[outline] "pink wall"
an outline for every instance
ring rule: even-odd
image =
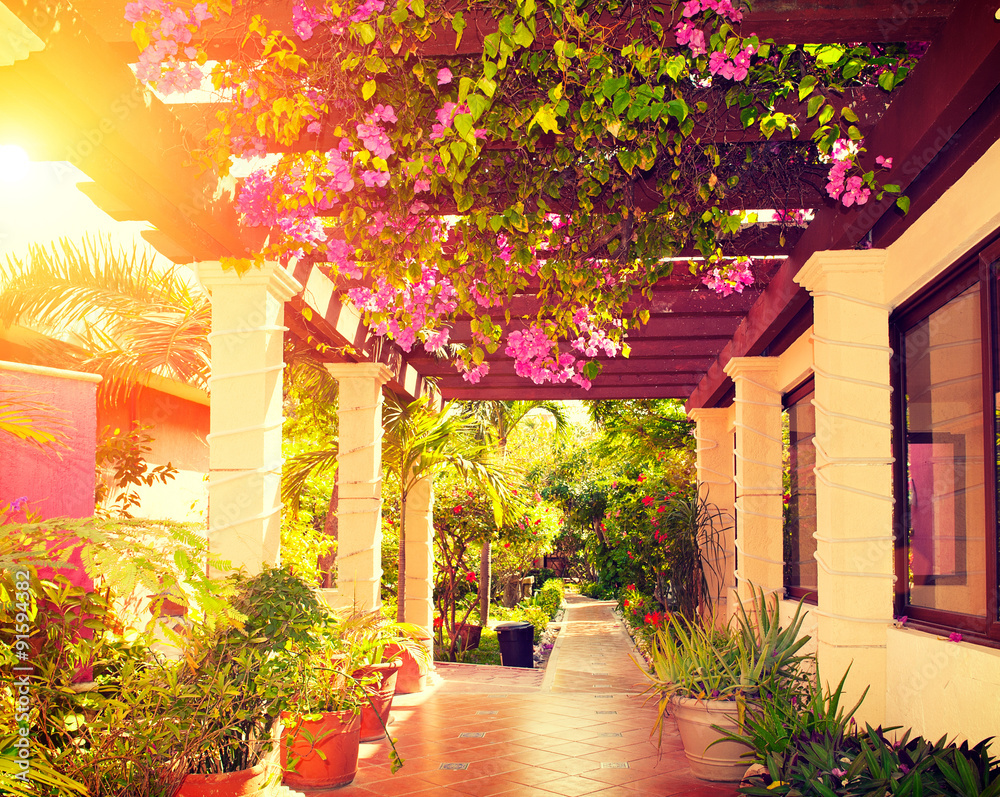
[[[65,428],[64,446],[58,449],[41,449],[5,434],[0,435],[0,506],[25,496],[31,509],[46,519],[54,517],[88,517],[94,513],[96,431],[96,382],[82,379],[75,373],[0,362],[0,389],[7,391],[32,391],[32,400],[50,405],[64,412]]]

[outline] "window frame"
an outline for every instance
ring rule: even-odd
[[[1000,596],[1000,528],[998,524],[998,451],[997,393],[1000,389],[1000,350],[996,338],[1000,333],[1000,308],[998,302],[1000,275],[1000,236],[995,236],[987,244],[969,253],[890,315],[890,344],[892,351],[892,413],[894,514],[893,523],[895,564],[894,612],[897,617],[907,617],[907,626],[936,633],[959,632],[965,640],[1000,648],[1000,616],[997,609]],[[994,533],[985,532],[986,614],[982,617],[909,604],[909,545],[907,530],[909,506],[906,446],[906,411],[905,334],[978,282],[980,286],[980,327],[984,472],[985,488],[984,524]]]
[[[815,395],[815,376],[813,373],[793,388],[782,395],[782,410],[786,411],[792,406],[800,402],[807,396],[811,394]],[[789,585],[787,579],[787,570],[783,565],[783,582],[786,598],[803,601],[808,604],[818,605],[818,587],[812,588]]]

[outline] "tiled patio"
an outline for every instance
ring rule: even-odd
[[[360,773],[352,785],[332,791],[314,792],[309,797],[339,797],[429,795],[563,797],[636,797],[640,795],[730,797],[736,794],[735,786],[711,785],[692,777],[672,723],[668,723],[660,751],[649,735],[655,721],[655,706],[646,702],[644,677],[632,655],[632,644],[611,611],[613,604],[569,595],[564,626],[545,672],[442,664],[438,682],[424,693],[396,697],[391,729],[406,765],[395,775],[390,774],[385,743],[362,744]]]

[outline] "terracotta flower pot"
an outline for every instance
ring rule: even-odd
[[[739,729],[736,717],[737,707],[735,701],[701,700],[674,697],[671,702],[671,710],[676,720],[686,756],[693,774],[701,780],[724,782],[737,782],[742,780],[750,762],[745,756],[752,748],[744,744],[728,740],[713,744],[724,735],[712,726],[718,726],[735,734]]]
[[[306,719],[282,714],[286,725],[281,746],[281,765],[285,773],[284,785],[294,788],[329,788],[347,785],[353,781],[357,773],[361,723],[361,715],[348,711],[321,714],[319,719]]]
[[[379,675],[379,680],[368,690],[371,701],[363,704],[361,714],[361,742],[378,741],[386,736],[384,725],[388,725],[392,703],[395,694],[398,675],[403,665],[402,660],[398,658],[391,661],[367,666],[354,673],[354,678],[373,673]]]
[[[417,661],[410,653],[396,645],[391,645],[386,648],[386,656],[393,656],[398,654],[402,662],[402,666],[398,674],[395,690],[396,694],[421,693],[426,687],[427,681],[428,667]],[[428,645],[432,645],[432,638],[428,636],[424,638]]]
[[[254,767],[230,773],[208,774],[187,774],[173,797],[269,797],[274,794],[281,781],[281,770],[278,764],[278,744],[276,743],[270,752],[266,753]]]

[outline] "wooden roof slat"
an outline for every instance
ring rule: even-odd
[[[773,39],[780,44],[837,43],[848,41],[876,42],[931,41],[948,18],[954,6],[954,0],[923,0],[908,5],[892,0],[755,0],[752,12],[747,16],[742,29],[747,33]],[[454,32],[449,22],[439,25],[428,42],[415,42],[418,54],[424,57],[449,57],[481,54],[485,37],[497,29],[497,21],[487,12],[466,10],[467,27],[456,51]],[[123,58],[137,59],[137,50],[131,39],[131,27],[124,19],[125,0],[74,0],[74,4],[99,28],[99,32]],[[204,41],[210,57],[217,59],[232,57],[242,43],[243,29],[240,25],[210,21],[202,29],[199,39]],[[291,4],[276,0],[254,3],[252,10],[287,32],[292,31]],[[620,40],[623,45],[631,39],[620,18],[606,14],[592,23],[621,30]],[[321,54],[328,40],[324,34],[317,34],[311,41],[300,44],[302,51],[309,55]],[[555,39],[540,26],[536,48],[549,48]],[[673,36],[668,31],[664,42],[674,45]],[[460,3],[454,3],[453,9],[463,8]],[[651,13],[643,7],[638,13]]]
[[[978,0],[960,0],[948,22],[921,61],[865,142],[872,161],[877,154],[894,158],[894,169],[889,175],[904,191],[943,148],[949,146],[955,133],[997,87],[1000,70],[1000,28],[994,19],[994,11]],[[711,406],[728,392],[731,382],[722,369],[732,357],[758,355],[809,300],[808,293],[794,282],[795,275],[815,251],[853,248],[884,214],[896,214],[891,196],[880,204],[873,201],[860,209],[826,208],[820,212],[723,351],[687,401],[690,408]]]

